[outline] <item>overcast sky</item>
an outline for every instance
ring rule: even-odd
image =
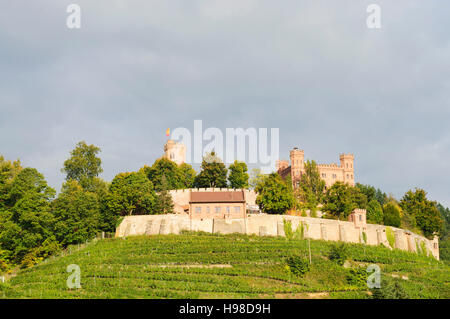
[[[0,153],[9,159],[21,159],[23,166],[35,167],[44,174],[50,185],[59,190],[65,176],[59,171],[77,142],[84,140],[101,148],[104,172],[101,177],[109,181],[119,172],[137,170],[145,164],[151,165],[162,153],[166,129],[180,127],[193,128],[193,120],[202,119],[204,128],[280,128],[280,156],[288,158],[289,150],[295,146],[305,150],[305,157],[321,163],[339,162],[339,153],[350,152],[355,155],[356,182],[373,185],[399,198],[410,188],[423,187],[432,199],[450,205],[450,2],[440,0],[350,1],[197,0],[115,0],[35,0],[1,0],[0,21]],[[81,29],[67,29],[67,5],[78,3],[82,9]],[[381,5],[381,29],[368,29],[366,7],[373,2]]]

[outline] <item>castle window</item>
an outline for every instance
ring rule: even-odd
[[[240,213],[240,208],[241,207],[238,206],[234,207],[235,213]]]
[[[347,176],[347,179],[349,179],[349,174],[345,175]]]
[[[359,215],[359,220],[362,221],[362,215]]]
[[[322,178],[326,178],[326,174],[324,173],[322,173]]]
[[[346,168],[348,168],[348,163],[346,163]]]
[[[199,206],[197,206],[195,211],[197,212],[195,213],[201,213],[201,207]]]
[[[221,211],[221,207],[220,206],[216,206],[215,208],[215,212],[218,213],[222,212]]]
[[[229,213],[230,213],[230,208],[228,205],[226,208],[226,212]]]
[[[338,175],[334,174],[331,176],[335,179],[338,177],[336,176]]]
[[[174,159],[174,153],[170,153],[170,159]]]
[[[210,213],[210,208],[208,205],[206,208],[206,212],[209,213]]]

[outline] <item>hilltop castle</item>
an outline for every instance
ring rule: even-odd
[[[178,165],[182,164],[186,162],[186,147],[184,144],[180,143],[174,141],[169,139],[165,145],[164,146],[164,153],[163,157],[169,159],[174,162]]]
[[[354,154],[340,154],[340,166],[334,163],[330,164],[318,164],[317,166],[320,176],[325,182],[326,188],[331,187],[335,182],[340,181],[353,186],[355,185],[354,178]],[[298,187],[301,176],[305,173],[304,162],[304,151],[294,147],[290,152],[290,158],[291,166],[287,160],[281,160],[277,161],[276,169],[279,175],[284,178],[289,176],[291,177],[294,189]]]

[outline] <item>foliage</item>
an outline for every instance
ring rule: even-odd
[[[85,190],[82,187],[76,180],[70,180],[63,185],[62,190],[57,199],[52,202],[52,211],[56,219],[54,229],[54,233],[58,241],[64,245],[82,243],[94,237],[100,228],[100,204],[96,194]]]
[[[371,290],[373,299],[409,299],[409,297],[405,290],[400,283],[399,280],[393,280],[387,279],[387,277],[383,275],[380,288],[372,288]]]
[[[368,275],[367,271],[365,267],[359,267],[355,268],[350,268],[348,273],[347,278],[348,283],[354,285],[363,287],[367,285],[367,281]]]
[[[82,141],[77,144],[75,149],[71,151],[71,157],[64,162],[64,167],[62,170],[62,172],[66,173],[66,180],[75,180],[79,182],[83,187],[88,188],[93,178],[97,176],[104,171],[101,167],[101,159],[96,155],[102,150],[94,145],[87,145],[85,141]]]
[[[253,168],[250,173],[249,183],[249,187],[252,189],[255,189],[258,184],[262,183],[262,181],[265,177],[260,168]]]
[[[391,248],[394,248],[395,246],[395,236],[393,231],[391,227],[386,227],[385,229],[387,240]]]
[[[294,234],[292,228],[292,224],[290,220],[287,220],[283,219],[284,232],[287,239],[289,240],[293,238],[294,236]]]
[[[450,209],[443,206],[442,204],[438,203],[437,206],[437,208],[440,213],[444,224],[441,230],[441,234],[440,239],[443,240],[447,239],[450,235]]]
[[[27,268],[31,267],[49,257],[53,255],[61,249],[61,247],[54,237],[48,237],[42,244],[42,245],[33,249],[27,254],[24,257],[21,263],[20,268]]]
[[[207,188],[212,187],[223,188],[227,187],[227,169],[221,159],[213,152],[206,154],[203,159],[201,167],[201,171],[195,178],[194,183],[194,187],[201,188]]]
[[[121,215],[142,215],[155,213],[154,209],[155,205],[155,199],[156,195],[152,183],[144,174],[137,172],[130,173],[120,173],[112,181],[106,203],[107,207],[116,218]]]
[[[400,227],[401,223],[401,216],[400,218],[401,213],[401,209],[395,202],[391,201],[389,202],[383,206],[383,219],[384,225],[396,227]]]
[[[310,266],[309,262],[306,258],[296,255],[287,258],[286,261],[287,264],[291,273],[297,276],[302,276],[310,270]]]
[[[373,199],[368,203],[367,208],[367,222],[369,223],[378,224],[382,224],[383,222],[383,211],[382,207],[379,202]]]
[[[343,243],[334,243],[331,247],[331,249],[328,256],[330,260],[335,261],[338,265],[342,266],[348,258],[349,253],[348,251],[348,247]]]
[[[294,196],[291,190],[277,173],[272,173],[263,179],[261,183],[257,185],[255,189],[258,194],[256,200],[256,204],[259,205],[260,209],[265,212],[271,214],[283,214],[287,212],[291,208],[292,208],[295,202]]]
[[[9,251],[12,262],[18,262],[29,252],[34,248],[39,246],[48,238],[52,235],[52,226],[54,221],[54,217],[49,208],[50,201],[54,197],[55,192],[52,188],[48,186],[43,176],[36,169],[26,168],[19,172],[9,184],[7,193],[5,197],[5,210],[0,212],[0,249]]]
[[[450,262],[450,239],[448,238],[444,240],[439,242],[439,255],[440,259],[448,262],[449,260]]]
[[[178,177],[182,188],[193,188],[194,186],[194,182],[196,174],[196,172],[191,165],[186,163],[183,163],[178,166]]]
[[[346,219],[351,212],[356,208],[365,207],[367,199],[358,189],[347,184],[342,182],[338,181],[331,186],[327,191],[325,197],[323,210],[332,216],[336,217],[339,219]]]
[[[156,195],[155,211],[159,213],[160,214],[166,214],[173,213],[174,206],[171,195],[168,191],[168,184],[165,178],[163,175],[161,187],[162,188],[160,192]]]
[[[297,190],[297,194],[301,202],[306,204],[306,207],[311,210],[315,210],[318,204],[322,203],[324,194],[325,185],[325,181],[321,178],[315,161],[310,161],[306,161],[304,166],[305,170],[304,174],[301,176]]]
[[[248,179],[249,181],[249,174],[247,173],[248,169],[246,163],[235,160],[234,163],[230,164],[229,169],[230,172],[228,177],[229,185],[231,188],[236,189],[248,188],[249,186]]]
[[[357,182],[355,186],[359,191],[366,196],[367,200],[368,203],[373,200],[377,201],[382,207],[387,201],[389,197],[383,192],[379,189],[374,189],[376,188],[370,185],[365,185],[358,183]]]
[[[400,203],[401,208],[413,216],[418,226],[423,232],[426,237],[431,238],[436,232],[438,235],[441,230],[443,225],[443,221],[440,213],[437,207],[437,202],[429,201],[426,196],[428,194],[422,189],[416,188],[414,192],[410,190],[406,192]]]
[[[144,173],[148,178],[151,182],[157,192],[163,189],[163,179],[165,179],[164,183],[167,183],[164,186],[167,189],[180,189],[184,187],[180,179],[180,174],[176,163],[164,157],[157,159],[151,167],[146,166],[142,168],[140,172]]]

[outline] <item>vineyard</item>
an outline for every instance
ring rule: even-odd
[[[348,249],[348,259],[344,265],[340,265],[328,258],[333,242],[282,238],[284,237],[263,237],[239,235],[220,235],[201,233],[185,233],[181,235],[160,235],[145,237],[130,237],[123,239],[106,239],[94,241],[84,246],[72,246],[60,254],[31,268],[20,271],[0,286],[0,298],[371,298],[365,280],[355,280],[353,275],[370,264],[376,264],[381,267],[382,280],[397,280],[409,298],[450,298],[450,267],[446,264],[428,257],[408,252],[358,244],[344,244]],[[309,261],[309,244],[311,251],[311,264],[303,276],[295,275],[290,269],[286,261],[290,256],[299,256]],[[67,272],[67,265],[77,264],[81,271],[81,289],[68,289],[67,280],[71,274]]]

